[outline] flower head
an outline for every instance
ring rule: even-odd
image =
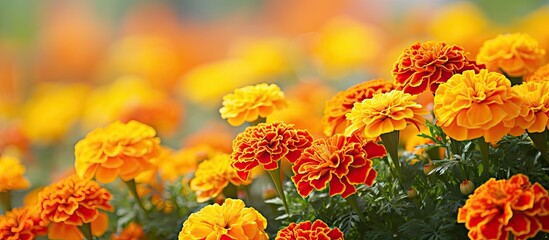
[[[544,63],[545,50],[538,47],[538,42],[527,34],[514,33],[516,34],[506,34],[500,35],[495,38],[486,41],[480,49],[477,58],[478,63],[486,64],[487,70],[501,72],[502,71],[509,76],[516,77],[523,76],[534,71]]]
[[[366,99],[361,102],[355,103],[351,111],[346,115],[347,119],[351,121],[351,125],[345,129],[345,135],[350,135],[356,132],[362,132],[366,138],[376,138],[382,134],[405,129],[407,125],[412,124],[419,130],[420,125],[424,124],[425,119],[422,115],[428,114],[428,111],[419,104],[415,102],[416,96],[404,92],[399,90],[393,90],[392,92],[376,94],[370,99]]]
[[[297,188],[298,192],[302,197],[306,197],[315,189],[322,190],[329,186],[329,193],[331,197],[339,193],[344,199],[357,191],[355,185],[360,184],[372,185],[377,175],[376,170],[372,168],[372,158],[382,157],[386,155],[386,151],[384,147],[372,141],[366,141],[356,135],[347,137],[341,134],[337,134],[327,139],[319,139],[314,141],[310,147],[306,148],[301,156],[294,164],[292,168],[295,175],[291,178]]]
[[[549,128],[549,81],[545,81],[543,82],[525,82],[520,85],[516,85],[512,87],[522,101],[520,101],[521,108],[521,114],[516,120],[516,125],[518,125],[522,131],[519,131],[514,135],[522,133],[524,129],[530,132],[542,132]]]
[[[526,75],[523,80],[525,82],[544,82],[549,81],[549,63],[542,66],[541,66],[531,73]]]
[[[232,126],[238,126],[242,124],[246,121],[251,122],[255,121],[259,117],[265,118],[276,109],[281,109],[287,106],[287,102],[284,96],[284,94],[277,85],[271,84],[269,85],[264,83],[253,86],[248,86],[234,90],[234,93],[223,96],[223,106],[219,111],[223,119],[227,119]]]
[[[27,188],[30,186],[30,182],[24,176],[26,170],[24,166],[20,163],[18,159],[7,155],[3,156],[0,156],[0,192],[3,192],[13,190],[22,190]]]
[[[509,132],[515,126],[514,119],[520,114],[520,100],[512,90],[510,82],[502,74],[485,70],[481,70],[478,74],[473,71],[467,71],[462,74],[456,74],[446,83],[441,85],[436,91],[435,98],[434,113],[437,119],[437,123],[449,137],[453,138],[459,141],[475,139],[484,136],[486,142],[495,142]]]
[[[0,239],[13,240],[30,240],[35,239],[36,236],[45,235],[47,231],[45,226],[41,226],[40,214],[37,210],[37,208],[31,207],[25,207],[23,208],[16,208],[9,211],[4,214],[6,215],[0,215]]]
[[[156,136],[155,130],[151,127],[136,121],[131,121],[125,124],[120,122],[115,122],[104,128],[99,128],[91,132],[83,139],[78,142],[75,147],[75,165],[77,174],[81,177],[88,178],[95,177],[98,181],[106,183],[113,182],[118,175],[125,181],[131,180],[140,173],[151,167],[150,160],[158,151],[160,140]]]
[[[447,81],[453,74],[460,73],[466,70],[475,70],[476,72],[485,67],[478,65],[473,61],[466,58],[467,54],[462,47],[455,45],[450,45],[444,42],[433,42],[430,41],[422,43],[417,42],[405,50],[401,55],[395,64],[393,69],[392,74],[395,79],[395,85],[400,89],[407,93],[414,94],[418,94],[429,89],[434,93],[439,85]]]
[[[534,236],[540,231],[549,232],[549,196],[547,191],[538,183],[532,185],[529,181],[527,176],[521,174],[517,174],[508,180],[496,180],[492,178],[476,189],[463,206],[458,212],[457,223],[464,223],[469,232],[468,236],[472,239],[507,239],[510,232],[516,239],[526,239]]]
[[[144,232],[142,228],[139,224],[132,222],[131,221],[118,235],[112,234],[111,236],[111,240],[142,240],[146,239]]]
[[[294,162],[301,154],[304,149],[310,146],[313,139],[311,135],[308,131],[304,130],[295,129],[292,124],[288,124],[278,121],[269,124],[263,123],[246,128],[244,132],[240,133],[233,142],[233,151],[231,155],[232,163],[232,167],[236,170],[238,175],[242,180],[246,181],[250,170],[261,164],[265,170],[273,170],[278,168],[280,160],[285,157],[291,162]]]
[[[219,154],[209,159],[205,160],[200,163],[190,183],[190,188],[197,193],[197,202],[204,202],[219,195],[226,186],[231,183],[237,186],[246,183],[239,178],[235,171],[231,166],[230,154]]]
[[[338,240],[343,240],[344,236],[340,229],[336,227],[332,229],[325,223],[321,220],[317,219],[312,223],[309,221],[298,223],[292,223],[278,232],[275,240],[289,240],[306,239],[319,240],[323,239]]]
[[[345,115],[350,112],[355,102],[361,102],[365,99],[372,98],[374,94],[388,92],[396,88],[395,87],[392,81],[377,79],[378,80],[373,80],[362,82],[336,94],[333,98],[325,102],[324,116],[322,120],[324,127],[324,132],[327,136],[331,136],[337,133],[342,133],[347,126],[351,125],[351,120],[346,119]]]
[[[39,202],[42,219],[51,222],[49,230],[49,238],[56,239],[83,239],[83,235],[77,227],[91,222],[92,233],[96,236],[102,235],[106,231],[108,218],[104,213],[99,212],[100,208],[102,210],[112,211],[113,207],[108,203],[112,198],[111,193],[94,181],[81,179],[74,175],[66,179],[46,187],[39,193]]]
[[[244,202],[241,200],[226,199],[222,205],[216,204],[210,205],[205,207],[198,212],[191,214],[183,224],[183,228],[179,234],[179,240],[188,239],[243,239],[258,240],[269,239],[264,229],[267,227],[267,221],[260,213],[253,208],[246,208]]]

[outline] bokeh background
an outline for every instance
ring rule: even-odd
[[[68,1],[50,0],[34,1],[24,0],[10,1],[0,1],[0,153],[15,155],[27,166],[28,176],[34,187],[41,186],[72,171],[74,144],[91,130],[117,120],[126,121],[135,119],[156,127],[163,144],[174,149],[184,149],[202,145],[212,146],[230,152],[232,139],[244,128],[234,128],[221,119],[219,112],[223,96],[238,87],[265,82],[278,84],[291,102],[290,107],[274,114],[269,120],[281,119],[307,129],[317,137],[322,137],[321,118],[325,102],[338,91],[363,81],[380,78],[391,79],[391,67],[404,48],[417,41],[442,41],[463,46],[473,60],[483,41],[504,33],[525,32],[538,40],[543,48],[549,49],[549,2],[541,0],[505,1],[492,0],[462,1],[429,0],[425,1],[388,0],[383,1],[317,0],[222,0],[142,1],[120,0]]]

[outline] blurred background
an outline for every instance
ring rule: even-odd
[[[543,48],[549,49],[549,2],[544,0],[502,1],[494,0],[462,1],[428,0],[420,1],[390,0],[381,1],[316,0],[174,0],[156,1],[110,0],[78,1],[40,0],[0,1],[0,154],[17,155],[26,166],[31,182],[40,185],[72,170],[74,145],[91,130],[117,120],[125,121],[135,119],[156,127],[163,144],[174,149],[184,149],[203,144],[230,152],[232,139],[244,128],[233,128],[220,118],[219,110],[223,96],[239,87],[265,82],[279,84],[291,103],[290,107],[273,115],[269,120],[279,119],[296,124],[297,128],[305,128],[318,137],[322,136],[321,118],[325,102],[337,92],[362,81],[380,78],[391,79],[392,65],[403,50],[416,41],[444,41],[464,47],[472,60],[484,41],[503,33],[524,32],[538,40]]]

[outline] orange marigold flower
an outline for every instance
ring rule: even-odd
[[[514,34],[503,34],[484,42],[483,46],[481,47],[477,56],[477,61],[480,63],[485,64],[489,71],[501,72],[502,70],[507,76],[518,77],[523,76],[534,71],[544,63],[545,50],[540,48],[537,41],[527,34],[516,33]]]
[[[4,156],[0,156],[0,192],[3,192],[13,190],[21,190],[29,188],[30,182],[24,176],[26,170],[24,166],[20,163],[18,159],[11,156],[6,155]]]
[[[125,124],[117,121],[104,128],[98,128],[91,132],[83,139],[78,142],[75,147],[75,166],[78,176],[86,178],[90,178],[95,177],[99,182],[108,183],[114,181],[118,175],[125,181],[131,180],[139,174],[151,167],[150,159],[157,154],[160,145],[160,139],[155,137],[156,131],[151,127],[136,121],[131,121]]]
[[[336,227],[332,229],[325,223],[321,220],[317,219],[312,223],[309,221],[298,223],[292,223],[278,232],[275,240],[294,240],[301,239],[322,240],[326,239],[335,240],[344,240],[344,235],[339,228]]]
[[[344,199],[356,192],[355,184],[365,184],[369,186],[373,184],[377,174],[376,170],[372,168],[372,158],[382,157],[386,155],[386,151],[384,147],[372,141],[367,141],[361,138],[357,134],[347,137],[341,134],[337,134],[327,139],[318,139],[314,141],[310,147],[306,148],[301,156],[294,164],[292,169],[295,175],[291,178],[296,186],[299,194],[303,197],[307,197],[314,189],[323,190],[329,184],[329,195],[333,196],[339,193]]]
[[[258,119],[258,117],[266,118],[270,114],[276,109],[281,109],[287,106],[287,102],[284,96],[284,94],[277,85],[264,83],[253,86],[248,86],[237,89],[231,94],[225,95],[222,102],[223,106],[219,111],[223,119],[227,119],[232,126],[238,126],[244,123],[245,121],[252,122]]]
[[[45,226],[41,226],[40,213],[33,207],[25,207],[23,208],[16,208],[11,210],[5,213],[5,215],[0,215],[0,239],[5,240],[30,240],[35,239],[36,236],[45,235],[47,231]]]
[[[248,183],[241,180],[238,176],[236,172],[231,166],[232,161],[229,154],[219,154],[209,159],[205,160],[199,164],[193,178],[190,183],[190,188],[197,193],[197,202],[204,202],[219,195],[226,186],[231,183],[237,186]]]
[[[446,83],[441,85],[436,91],[435,98],[434,113],[437,119],[437,123],[449,137],[453,138],[459,141],[475,139],[484,136],[486,142],[496,142],[510,131],[515,125],[514,119],[520,114],[520,100],[512,90],[510,81],[501,74],[496,72],[490,72],[487,70],[482,70],[477,74],[473,71],[467,71],[462,74],[456,74]]]
[[[231,155],[232,163],[232,167],[236,170],[239,177],[245,181],[248,179],[249,171],[261,164],[265,170],[273,170],[278,168],[280,160],[285,157],[292,163],[299,157],[304,149],[310,146],[313,138],[307,130],[294,129],[293,124],[287,124],[281,121],[277,121],[272,123],[262,123],[255,126],[248,127],[233,140],[233,151]]]
[[[429,41],[423,43],[417,42],[406,49],[404,51],[396,62],[392,71],[392,74],[395,79],[395,85],[404,92],[416,95],[429,89],[434,93],[439,85],[447,81],[453,74],[460,73],[466,70],[474,70],[477,72],[485,66],[477,65],[475,61],[467,59],[467,54],[462,47],[455,45],[450,45],[444,42],[435,42]]]
[[[362,132],[365,137],[373,139],[378,137],[382,134],[405,129],[407,125],[412,124],[419,130],[421,125],[426,121],[423,115],[430,113],[420,105],[414,101],[417,96],[409,94],[399,90],[393,90],[392,92],[376,94],[370,99],[366,99],[361,102],[356,103],[350,112],[346,115],[347,119],[351,121],[351,125],[346,128],[345,135],[350,135],[356,132]]]
[[[531,73],[526,75],[523,80],[525,82],[544,82],[549,81],[549,63],[542,66],[541,66]]]
[[[512,87],[513,89],[522,101],[520,103],[522,108],[520,116],[516,120],[516,124],[521,129],[513,135],[521,134],[526,130],[529,132],[542,132],[549,128],[549,81],[545,81],[543,82],[526,82]]]
[[[510,232],[517,239],[526,239],[534,236],[540,231],[549,232],[549,196],[547,191],[538,183],[531,184],[527,176],[521,174],[517,174],[508,180],[496,180],[492,178],[476,189],[472,195],[470,195],[464,206],[458,210],[457,223],[465,223],[465,227],[470,230],[468,236],[472,239],[507,239]]]
[[[324,132],[327,136],[331,136],[337,133],[343,133],[344,129],[350,125],[351,125],[351,121],[344,116],[351,111],[355,102],[361,102],[365,99],[372,98],[375,93],[386,93],[396,88],[392,81],[377,79],[375,80],[366,81],[353,86],[343,91],[339,92],[331,99],[326,102],[322,122],[324,126]]]
[[[198,212],[191,214],[183,224],[183,228],[179,234],[179,240],[196,239],[240,239],[259,240],[268,239],[268,235],[264,232],[267,225],[267,221],[258,211],[253,208],[246,208],[244,202],[239,199],[226,199],[222,205],[216,204],[210,205],[205,207]]]
[[[139,224],[132,222],[131,221],[118,235],[112,234],[111,236],[111,240],[144,240],[147,238],[146,237],[142,228]]]
[[[108,219],[106,214],[99,212],[99,209],[103,210],[112,211],[113,207],[108,203],[112,198],[111,193],[106,189],[101,187],[97,182],[89,180],[81,179],[74,175],[66,179],[46,187],[39,193],[39,202],[42,219],[51,222],[49,228],[48,237],[52,239],[83,239],[83,235],[78,228],[84,224],[91,223],[92,233],[95,236],[100,236],[106,231]]]

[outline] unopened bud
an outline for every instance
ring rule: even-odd
[[[475,185],[470,180],[466,179],[460,184],[460,189],[461,193],[467,196],[468,195],[474,192],[475,188]]]
[[[407,190],[407,194],[408,198],[412,199],[416,197],[417,197],[418,192],[414,188],[410,188]]]

